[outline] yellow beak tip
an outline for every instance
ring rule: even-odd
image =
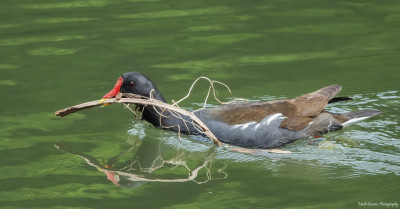
[[[98,104],[103,104],[101,107],[104,107],[110,104],[111,103],[105,103],[104,105],[103,103],[108,99],[106,98],[107,99],[102,99],[98,102],[100,103]]]
[[[105,103],[103,102],[107,100],[108,99],[102,99],[99,101],[99,104]]]

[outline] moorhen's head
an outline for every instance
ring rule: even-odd
[[[116,96],[119,92],[124,93],[130,93],[139,95],[147,97],[151,97],[150,96],[151,91],[153,91],[152,96],[156,99],[163,101],[165,101],[164,99],[154,84],[149,78],[142,74],[138,72],[128,72],[119,77],[113,89],[103,97],[101,101],[103,101],[109,98],[112,98]]]

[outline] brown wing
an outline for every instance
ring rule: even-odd
[[[331,85],[314,92],[292,99],[263,102],[256,102],[224,105],[210,110],[211,115],[226,123],[231,125],[247,123],[252,121],[259,122],[269,115],[276,113],[281,113],[288,118],[283,121],[280,127],[292,130],[300,130],[306,127],[313,117],[317,116],[327,105],[329,100],[333,98],[341,90],[341,86],[337,85]]]
[[[338,93],[339,93],[342,87],[339,85],[332,85],[323,88],[314,92],[304,95],[298,97],[287,101],[289,102],[296,106],[296,111],[295,115],[298,116],[305,116],[314,117],[318,115],[327,105],[329,101],[330,100]]]

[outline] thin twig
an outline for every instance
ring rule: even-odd
[[[144,97],[137,95],[124,93],[123,96],[129,97],[131,98],[122,98],[118,100],[114,98],[108,99],[105,103],[124,103],[131,104],[150,105],[155,106],[176,112],[180,114],[185,115],[189,117],[194,121],[202,128],[204,133],[218,146],[222,146],[222,144],[217,138],[199,118],[192,113],[180,108],[171,105],[157,100],[144,99]],[[55,112],[55,115],[62,117],[75,112],[85,109],[90,108],[101,105],[99,99],[94,101],[88,102],[73,106],[60,110]]]

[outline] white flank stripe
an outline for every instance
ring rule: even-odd
[[[243,124],[241,128],[243,131],[245,129],[250,125],[256,122],[248,122],[250,123]]]
[[[272,121],[276,119],[278,117],[283,115],[281,113],[277,113],[271,116],[270,117],[269,119],[268,117],[267,124],[268,126]]]
[[[249,122],[249,123],[237,125],[232,126],[233,129],[239,128],[239,126],[241,130],[242,130],[246,129],[249,125],[257,123],[255,122]]]
[[[236,125],[232,126],[233,129],[235,129],[241,126],[242,125]]]
[[[361,117],[359,118],[354,118],[347,121],[343,123],[342,122],[342,126],[348,126],[355,123],[368,118],[370,117]]]
[[[243,124],[241,128],[241,130],[243,130],[247,128],[249,124],[247,123],[245,124]]]

